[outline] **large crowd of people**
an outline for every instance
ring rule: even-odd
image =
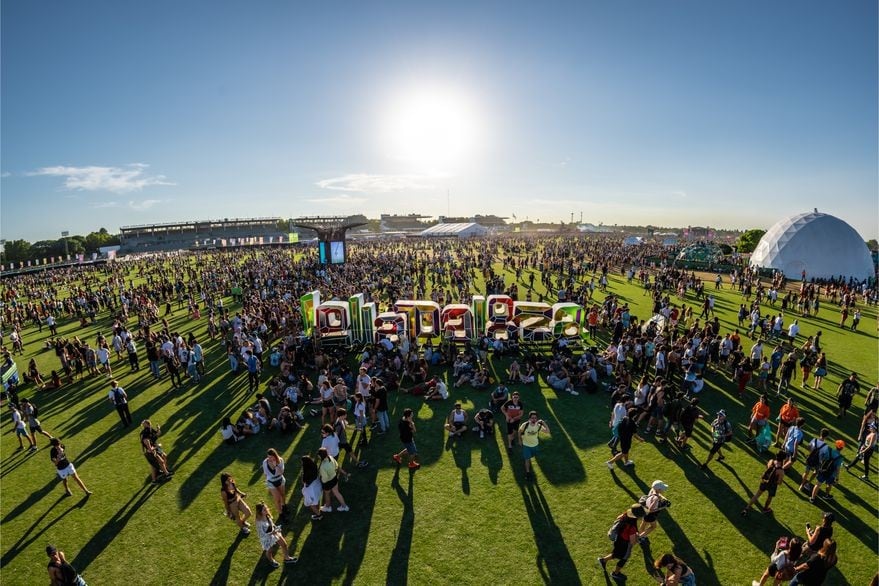
[[[269,501],[251,508],[230,473],[217,469],[225,512],[246,536],[253,520],[268,563],[277,568],[273,552],[280,547],[285,564],[297,561],[275,520],[289,519],[287,476],[297,474],[304,505],[316,524],[328,513],[350,511],[338,482],[349,474],[344,465],[368,466],[363,457],[371,435],[391,431],[387,395],[398,392],[444,402],[459,386],[487,390],[487,404],[470,413],[455,401],[444,425],[451,439],[493,436],[496,422],[507,450],[521,452],[525,482],[536,478],[532,463],[550,426],[506,384],[533,384],[540,376],[554,390],[571,394],[605,392],[611,397],[607,467],[632,466],[632,441],[667,441],[683,453],[698,421],[704,418],[713,441],[701,467],[722,459],[737,434],[724,409],[708,415],[699,406],[706,379],[711,375],[743,397],[750,387],[760,392],[741,440],[773,453],[741,515],[747,515],[765,493],[762,511],[768,514],[778,487],[792,467],[804,466],[802,488],[813,502],[829,498],[842,470],[862,463],[867,481],[877,441],[878,388],[868,390],[857,438],[831,438],[828,429],[804,444],[803,425],[816,415],[799,410],[792,384],[820,389],[827,374],[829,350],[822,347],[821,332],[804,338],[797,319],[816,315],[827,303],[841,307],[840,327],[857,330],[861,306],[877,304],[876,284],[841,280],[787,283],[781,274],[762,278],[746,266],[707,278],[674,267],[661,247],[626,247],[611,239],[549,238],[537,242],[514,238],[498,240],[376,243],[351,246],[346,265],[315,267],[313,256],[274,249],[195,253],[20,275],[4,280],[3,340],[7,365],[28,346],[30,334],[46,327],[57,363],[48,375],[32,360],[7,392],[20,449],[37,449],[36,433],[52,438],[52,460],[67,490],[69,476],[90,494],[65,454],[62,442],[41,428],[34,403],[19,396],[26,388],[64,388],[86,378],[107,377],[109,398],[125,427],[133,424],[126,392],[113,377],[125,366],[134,373],[146,359],[154,385],[176,387],[201,384],[207,360],[226,359],[230,372],[244,376],[255,401],[239,414],[225,414],[217,420],[221,440],[229,445],[263,435],[264,429],[293,434],[310,420],[320,421],[321,442],[294,472],[271,446],[262,464]],[[465,346],[407,339],[362,344],[353,350],[322,347],[317,339],[304,335],[299,297],[315,289],[327,300],[361,293],[383,310],[396,299],[431,299],[440,303],[470,303],[473,294],[503,293],[519,299],[570,300],[587,308],[587,337],[578,344],[563,338],[538,351],[515,339],[499,340],[482,334]],[[794,538],[778,544],[769,568],[755,583],[821,584],[838,557],[831,531],[809,530],[805,540]],[[646,496],[618,516],[611,527],[612,552],[598,560],[602,568],[617,560],[609,576],[619,580],[635,545],[646,543],[668,501],[666,483],[657,479]],[[173,477],[159,439],[160,426],[142,421],[141,444],[154,483]],[[415,471],[420,467],[412,408],[406,408],[396,423],[401,450],[386,457]],[[696,584],[694,568],[670,552],[655,560],[654,577],[666,584]],[[611,272],[641,286],[653,309],[640,319],[607,284]],[[716,313],[712,288],[735,287],[742,294],[737,327],[725,331]],[[854,371],[837,389],[838,417],[845,417],[863,388]],[[58,325],[74,320],[83,331],[100,320],[112,324],[92,341],[79,334],[59,336]],[[195,326],[180,332],[167,321],[175,310],[186,310]],[[63,554],[53,547],[48,570],[53,579],[67,571]],[[784,402],[773,434],[770,395]],[[195,333],[206,324],[209,348],[222,348],[211,357]],[[842,352],[833,358],[844,367]]]

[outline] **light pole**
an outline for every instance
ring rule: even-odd
[[[68,247],[67,238],[69,235],[69,231],[62,231],[61,234],[64,244],[64,253],[65,261],[68,254]]]

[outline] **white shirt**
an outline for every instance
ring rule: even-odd
[[[441,380],[436,383],[436,389],[437,391],[443,399],[447,399],[449,395],[447,385]]]
[[[614,426],[618,425],[621,420],[626,416],[627,410],[625,404],[617,402],[614,406],[612,413],[611,425]]]

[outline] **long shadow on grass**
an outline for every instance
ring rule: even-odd
[[[520,474],[517,474],[524,503],[534,535],[534,540],[538,550],[538,555],[535,564],[545,584],[582,584],[580,578],[561,531],[554,521],[550,507],[538,484],[531,482],[524,481]]]
[[[526,411],[536,410],[553,431],[551,443],[545,446],[553,451],[552,457],[540,460],[540,468],[547,480],[555,485],[583,482],[586,478],[585,470],[572,442],[574,436],[581,437],[592,435],[583,421],[582,414],[579,416],[563,402],[578,400],[574,398],[560,395],[550,408],[541,387],[531,392],[521,392]],[[547,387],[546,392],[556,392]],[[551,418],[544,414],[552,414]],[[501,422],[502,428],[506,424]]]
[[[71,498],[65,495],[61,495],[55,502],[51,504],[47,510],[38,518],[34,522],[23,534],[19,539],[0,559],[0,566],[4,567],[14,559],[19,554],[43,535],[54,525],[60,521],[75,508],[82,508],[86,503],[88,499],[88,495],[85,496],[72,506],[51,521],[44,527],[28,539],[29,534],[41,523],[58,504]]]
[[[472,464],[472,444],[468,442],[464,443],[462,438],[450,438],[446,440],[445,451],[451,451],[456,465],[461,471],[461,490],[466,495],[470,495],[470,481],[468,471]]]
[[[91,538],[81,549],[72,564],[82,572],[89,564],[93,562],[125,527],[129,521],[140,508],[144,504],[148,501],[157,488],[155,485],[147,484],[136,491],[128,501]]]
[[[233,555],[244,538],[244,535],[239,532],[234,540],[230,545],[225,556],[221,562],[210,583],[211,586],[224,586],[228,583],[228,579]]]
[[[400,467],[397,467],[391,483],[403,507],[399,530],[396,533],[397,539],[387,567],[387,585],[404,585],[408,583],[409,560],[414,529],[415,514],[413,500],[413,488],[414,472],[408,471],[408,489],[404,490],[400,482]]]

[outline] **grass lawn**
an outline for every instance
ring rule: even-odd
[[[524,481],[520,449],[508,452],[499,434],[483,440],[472,436],[450,443],[441,427],[452,403],[426,403],[408,395],[391,393],[392,428],[405,407],[415,408],[422,467],[417,473],[392,465],[390,454],[401,449],[395,432],[373,437],[363,456],[372,465],[354,472],[340,487],[352,511],[327,515],[314,524],[300,504],[298,456],[319,447],[318,420],[309,417],[305,430],[283,438],[269,432],[234,446],[221,445],[218,424],[223,415],[235,416],[253,400],[244,377],[233,378],[219,342],[205,343],[209,371],[201,384],[174,391],[167,379],[155,384],[141,352],[141,372],[130,373],[125,360],[113,363],[121,385],[128,391],[135,424],[146,418],[163,426],[163,443],[176,476],[155,488],[149,484],[148,465],[140,453],[137,425],[124,431],[108,398],[107,378],[98,376],[51,392],[24,386],[20,396],[35,398],[44,428],[64,441],[73,462],[94,496],[85,500],[72,482],[74,496],[66,499],[49,457],[46,438],[38,436],[39,452],[18,452],[8,411],[4,414],[0,442],[0,580],[5,585],[31,585],[46,580],[45,544],[57,544],[91,584],[257,584],[300,583],[391,584],[500,583],[607,584],[595,558],[611,550],[606,533],[615,516],[648,491],[654,478],[666,481],[673,506],[664,513],[647,549],[636,548],[626,570],[631,585],[656,584],[645,570],[654,558],[672,550],[694,568],[700,584],[748,584],[762,573],[775,540],[782,534],[803,535],[805,523],[818,524],[822,509],[836,512],[840,562],[827,583],[866,585],[877,568],[877,486],[843,470],[835,500],[812,505],[797,490],[803,458],[789,474],[773,503],[774,517],[754,511],[744,519],[739,512],[756,487],[767,457],[741,442],[749,411],[758,394],[752,386],[742,402],[726,375],[710,374],[701,403],[710,418],[718,408],[726,408],[738,434],[723,463],[713,462],[711,474],[698,469],[710,444],[707,423],[699,422],[690,454],[651,439],[633,448],[634,468],[606,469],[609,407],[607,394],[573,396],[556,393],[543,382],[517,386],[527,409],[535,408],[551,427],[551,437],[543,438],[534,481]],[[822,392],[794,388],[807,421],[807,441],[824,424],[847,442],[846,459],[853,457],[864,393],[878,377],[876,308],[864,308],[859,333],[840,330],[836,309],[823,302],[819,318],[800,318],[803,336],[822,330],[824,347],[832,363]],[[274,447],[288,460],[288,493],[294,517],[282,528],[300,562],[272,571],[262,556],[256,534],[243,539],[224,514],[219,495],[219,473],[232,472],[251,505],[268,496],[259,466],[268,447]],[[53,352],[41,349],[49,329],[25,331],[26,354],[15,358],[22,372],[34,356],[45,374],[59,366]],[[846,420],[834,415],[836,385],[852,370],[861,374],[862,393]],[[649,301],[640,288],[613,275],[609,290],[626,300],[638,317],[649,317]],[[719,292],[717,308],[725,330],[735,327],[739,295],[727,287]],[[99,330],[110,330],[105,313],[96,325],[80,330],[78,322],[63,321],[59,333],[93,340]],[[172,327],[207,340],[205,319],[191,324],[183,310],[175,312]],[[471,410],[487,403],[487,392],[453,388],[452,395]],[[776,417],[781,402],[772,400],[772,418]],[[506,363],[491,363],[499,373]]]

